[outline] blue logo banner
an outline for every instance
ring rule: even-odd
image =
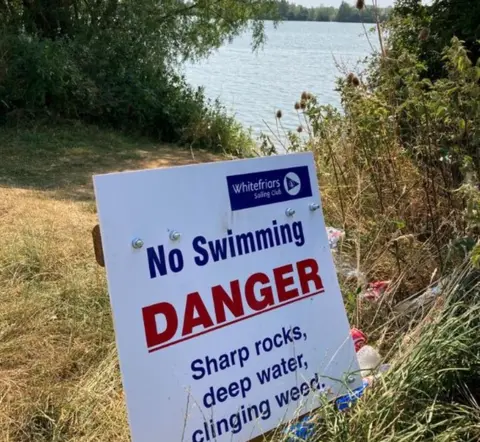
[[[241,210],[271,204],[309,197],[312,197],[312,192],[309,174],[308,166],[300,166],[291,168],[271,170],[246,174],[227,176],[227,182],[232,212],[233,211]]]

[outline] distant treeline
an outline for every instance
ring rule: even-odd
[[[366,6],[361,10],[357,9],[354,5],[343,1],[339,8],[325,6],[311,7],[307,7],[290,3],[285,0],[280,0],[276,3],[278,4],[277,18],[273,15],[263,16],[265,20],[279,18],[285,21],[311,21],[328,22],[332,21],[339,22],[355,22],[376,23],[376,13],[381,22],[386,19],[392,8],[374,8],[370,6]]]

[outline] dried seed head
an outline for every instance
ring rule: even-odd
[[[304,100],[302,99],[300,103],[301,110],[302,108],[303,110],[306,109],[306,100]]]
[[[356,3],[356,8],[359,10],[363,10],[365,6],[365,0],[357,0]]]
[[[360,82],[357,76],[353,73],[349,73],[347,77],[347,83],[348,85],[359,86]]]
[[[308,92],[307,95],[307,100],[311,100],[313,97],[313,95],[312,94]]]
[[[300,102],[296,102],[294,106],[295,110],[299,110],[301,107]]]
[[[300,133],[304,132],[303,131],[303,128],[300,124],[297,128],[297,132]]]
[[[302,91],[301,98],[303,100],[307,100],[307,97],[308,95],[306,91],[304,91],[303,93]]]
[[[283,115],[281,110],[277,110],[276,114],[276,118],[278,119],[281,119]]]
[[[423,27],[418,36],[418,38],[420,41],[424,41],[428,40],[430,33],[429,29],[425,27],[424,29]]]

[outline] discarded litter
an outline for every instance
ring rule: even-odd
[[[343,230],[328,226],[326,227],[328,239],[330,247],[332,250],[336,249],[340,240],[344,238],[345,234]]]
[[[335,399],[334,404],[339,411],[345,411],[352,407],[364,394],[366,389],[372,385],[376,379],[389,370],[390,365],[386,364],[380,364],[381,360],[380,354],[372,347],[366,344],[368,340],[366,335],[360,330],[356,328],[352,328],[350,333],[354,342],[360,369],[363,377],[361,386],[353,390],[349,393]],[[314,434],[315,428],[311,415],[307,415],[300,421],[290,426],[286,431],[288,438],[285,442],[293,442],[301,440],[305,441]]]
[[[290,426],[286,431],[289,436],[286,442],[292,442],[300,440],[306,440],[313,434],[314,430],[314,425],[311,421],[311,416],[307,415],[303,419],[296,423]]]
[[[337,272],[348,280],[356,279],[359,283],[360,284],[364,284],[366,279],[364,274],[360,271],[354,268],[350,265],[346,263],[338,262],[336,262],[336,266]]]
[[[362,386],[355,389],[349,394],[342,396],[335,400],[338,411],[343,411],[349,408],[363,395],[365,390],[369,385],[369,380],[363,379]]]
[[[371,346],[365,345],[359,349],[357,353],[357,357],[362,377],[370,376],[379,366],[381,362],[381,357],[377,350]]]
[[[365,334],[362,331],[355,328],[352,328],[350,332],[352,338],[355,346],[355,352],[358,352],[367,342],[367,338]]]
[[[369,283],[365,292],[360,295],[361,298],[367,300],[376,302],[380,299],[390,285],[391,281],[374,281],[376,282]]]
[[[409,298],[401,302],[395,306],[395,310],[399,312],[405,313],[419,309],[425,307],[428,303],[432,301],[441,295],[446,285],[446,279],[443,279],[436,284],[428,288],[422,293],[418,296]]]

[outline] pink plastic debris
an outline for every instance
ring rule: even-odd
[[[338,245],[338,242],[345,236],[345,232],[342,230],[336,228],[330,227],[326,227],[328,238],[329,244],[331,249],[336,249]]]
[[[357,353],[367,342],[367,336],[360,330],[356,328],[352,328],[350,331],[351,336],[354,342],[355,350]]]
[[[362,298],[372,301],[378,301],[385,292],[392,281],[377,281],[368,284],[366,291],[362,294]]]

